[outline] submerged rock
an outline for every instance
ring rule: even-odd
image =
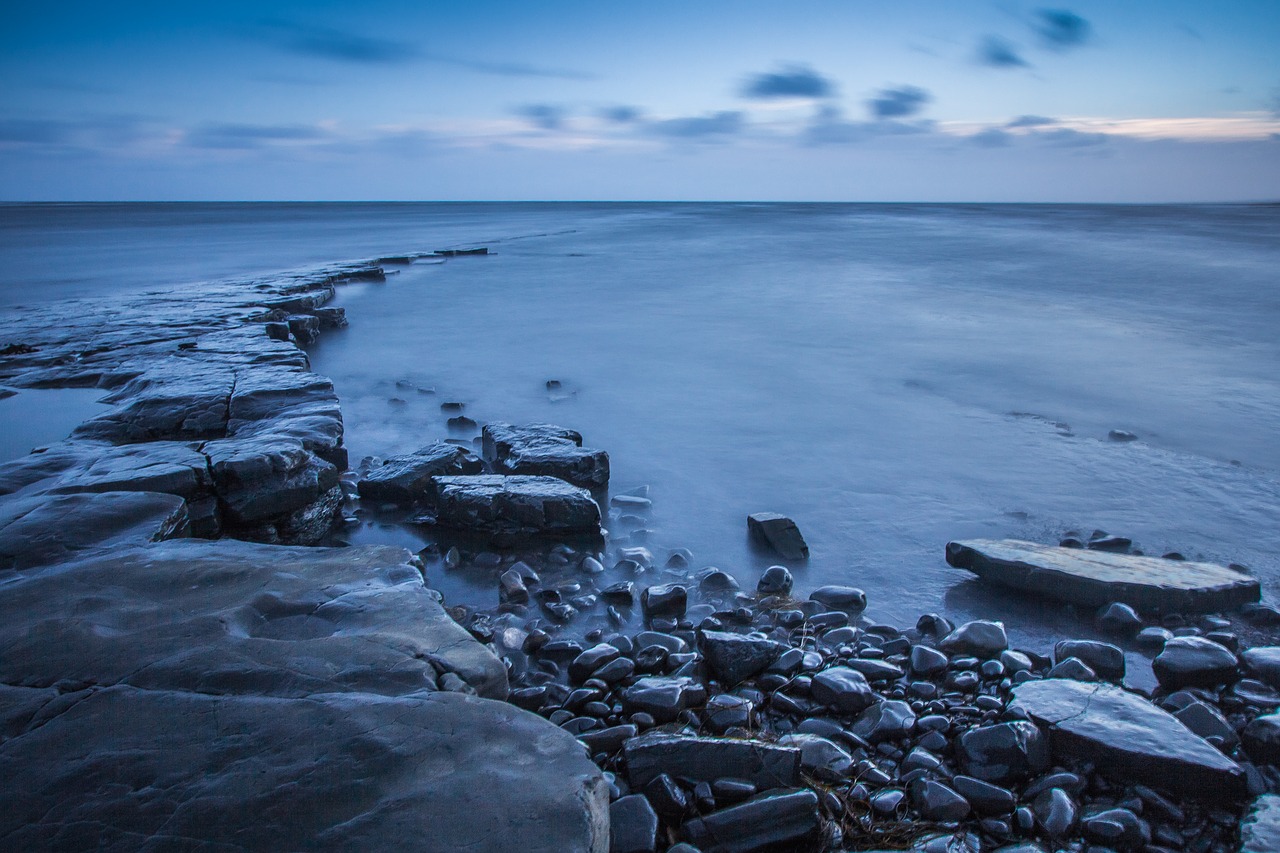
[[[356,484],[362,498],[407,506],[428,501],[432,493],[431,477],[478,474],[483,471],[483,461],[464,448],[445,442],[436,442],[414,453],[390,458]]]
[[[770,512],[759,512],[748,516],[748,532],[757,542],[772,549],[786,559],[793,560],[808,559],[809,549],[795,522],[785,516]]]
[[[609,485],[609,457],[605,451],[582,447],[582,437],[578,432],[549,424],[512,425],[505,423],[491,423],[484,427],[482,437],[484,458],[493,464],[495,471],[503,473],[552,476],[588,489],[603,489]]]
[[[1015,540],[970,540],[947,543],[946,558],[952,566],[967,569],[985,580],[1024,591],[1094,607],[1118,601],[1143,610],[1166,612],[1207,612],[1233,609],[1243,604],[1260,600],[1259,581],[1226,567],[1212,564],[1049,546]]]

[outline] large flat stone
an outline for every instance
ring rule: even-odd
[[[588,491],[552,477],[515,475],[438,476],[433,478],[437,519],[440,524],[461,529],[503,536],[584,535],[598,536],[600,532],[599,508]]]
[[[733,739],[649,734],[628,740],[624,746],[627,778],[633,789],[639,789],[661,774],[710,782],[720,778],[732,778],[750,781],[761,790],[780,787],[794,787],[800,783],[801,752],[798,748],[775,746],[764,742]]]
[[[431,477],[478,474],[483,470],[483,462],[464,447],[440,441],[427,446],[414,453],[389,458],[358,482],[357,487],[361,497],[372,500],[393,502],[405,506],[426,502],[433,495]]]
[[[307,698],[220,696],[115,687],[83,691],[0,745],[0,836],[8,849],[377,850],[500,852],[517,848],[534,853],[605,853],[608,849],[608,786],[570,735],[511,705],[458,694],[437,693],[416,698],[331,693]]]
[[[1105,775],[1170,791],[1192,798],[1242,798],[1246,790],[1244,770],[1203,739],[1191,732],[1176,718],[1145,699],[1115,686],[1064,679],[1031,680],[1015,688],[1010,709],[1022,714],[1047,730],[1055,757],[1093,761]]]
[[[188,515],[183,499],[172,495],[149,492],[102,492],[89,494],[12,496],[0,501],[0,569],[26,569],[72,559],[81,554],[103,548],[161,540],[185,536],[188,528]],[[46,604],[32,604],[37,611]]]
[[[967,569],[983,579],[1015,589],[1094,607],[1119,600],[1142,610],[1162,612],[1203,612],[1228,610],[1260,599],[1260,586],[1258,580],[1220,565],[1048,546],[1016,540],[968,540],[947,543],[946,560],[953,566]]]

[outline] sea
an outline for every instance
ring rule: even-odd
[[[1100,531],[1128,537],[1144,552],[1244,565],[1262,580],[1265,601],[1280,600],[1280,206],[963,205],[947,204],[566,203],[262,204],[0,204],[0,316],[71,298],[114,303],[129,295],[382,255],[486,246],[488,253],[390,268],[387,282],[345,285],[337,296],[351,323],[310,347],[313,369],[332,378],[340,395],[352,462],[406,453],[450,435],[441,403],[459,401],[476,421],[550,422],[581,431],[587,444],[610,452],[614,493],[647,486],[653,507],[642,523],[607,517],[612,543],[649,547],[658,564],[640,584],[674,578],[660,567],[674,548],[693,552],[690,573],[712,565],[734,574],[747,590],[776,559],[751,545],[746,515],[767,510],[794,518],[812,550],[808,562],[791,564],[800,596],[823,584],[848,584],[868,592],[870,619],[904,626],[932,610],[956,619],[997,617],[1028,644],[1063,635],[1089,636],[1090,614],[986,586],[943,559],[948,540],[1013,537],[1046,543]],[[56,439],[100,408],[95,391],[22,391],[0,401],[1,457]],[[428,563],[428,577],[452,603],[496,605],[494,578]],[[343,532],[344,541],[425,547],[430,530],[367,516]]]

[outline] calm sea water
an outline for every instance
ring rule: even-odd
[[[612,455],[614,489],[651,486],[650,549],[690,548],[697,567],[716,564],[751,586],[771,560],[748,547],[744,516],[759,509],[787,513],[797,521],[813,549],[808,565],[796,568],[798,591],[843,582],[868,590],[871,616],[904,624],[926,610],[1004,618],[1023,637],[1047,637],[1076,625],[1062,609],[991,592],[945,564],[942,546],[955,537],[1017,537],[1045,541],[1097,528],[1132,537],[1146,551],[1246,564],[1264,580],[1265,597],[1275,602],[1280,559],[1280,208],[1260,206],[1166,207],[697,204],[574,205],[263,205],[65,205],[0,207],[0,307],[87,295],[98,298],[310,263],[457,246],[488,245],[492,255],[409,267],[383,285],[350,286],[339,297],[353,325],[313,347],[313,367],[333,378],[341,395],[352,458],[407,452],[447,434],[440,402],[461,401],[476,420],[549,421],[575,428]],[[453,600],[497,601],[492,580],[432,569],[432,578]],[[422,544],[414,528],[371,524],[350,532],[352,540]],[[1136,432],[1137,443],[1107,441],[1111,428]],[[555,400],[545,390],[549,378],[564,383]]]

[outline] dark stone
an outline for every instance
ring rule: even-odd
[[[628,581],[624,581],[610,585],[601,591],[601,597],[605,600],[616,604],[629,605],[634,604],[634,591],[635,583]]]
[[[791,572],[783,566],[772,566],[766,570],[757,585],[757,591],[763,595],[775,595],[784,596],[789,595],[793,587],[793,580]]]
[[[1280,712],[1258,716],[1243,729],[1241,736],[1245,750],[1253,762],[1280,766]]]
[[[188,529],[188,517],[182,497],[149,492],[104,492],[89,494],[15,496],[0,500],[0,569],[24,569],[67,560],[98,549],[185,537]]]
[[[643,795],[633,794],[614,801],[609,807],[610,825],[610,853],[654,853],[657,846],[657,836],[659,825],[658,816],[647,798]]]
[[[971,813],[970,803],[962,796],[946,785],[931,780],[919,779],[910,785],[911,801],[923,819],[947,823],[961,821]]]
[[[647,587],[642,593],[641,602],[646,618],[650,619],[662,617],[679,618],[685,614],[687,606],[687,591],[685,587],[679,584],[664,584]]]
[[[1174,638],[1165,643],[1162,652],[1152,661],[1152,668],[1162,687],[1173,690],[1189,687],[1211,687],[1232,682],[1238,679],[1238,660],[1235,654],[1228,649],[1210,640],[1191,636]]]
[[[1078,806],[1067,792],[1059,788],[1052,788],[1037,796],[1032,806],[1037,823],[1048,837],[1055,839],[1065,838],[1075,829],[1078,819]]]
[[[947,656],[936,650],[926,646],[918,645],[912,647],[910,655],[910,665],[913,672],[924,677],[929,677],[945,672],[949,664]]]
[[[979,620],[966,623],[953,631],[941,640],[939,644],[943,651],[953,654],[966,654],[984,658],[995,658],[1009,646],[1003,623]]]
[[[437,520],[443,525],[499,536],[574,535],[600,536],[600,510],[587,491],[551,477],[486,475],[436,477],[432,478],[435,494]]]
[[[685,676],[648,676],[640,679],[622,692],[622,703],[629,713],[640,712],[648,713],[659,722],[672,722],[682,711],[700,706],[706,702],[707,689],[695,679]]]
[[[591,677],[593,673],[605,665],[618,659],[622,653],[615,647],[605,643],[600,643],[584,651],[569,664],[569,674],[571,682],[579,684]]]
[[[1201,737],[1212,742],[1225,752],[1229,754],[1239,742],[1239,738],[1235,730],[1218,709],[1210,704],[1195,699],[1178,711],[1174,712],[1174,716],[1190,730]]]
[[[849,611],[864,611],[867,605],[866,593],[856,588],[844,586],[823,586],[813,591],[810,595],[810,600],[818,602],[831,609]]]
[[[699,638],[699,648],[716,678],[724,685],[731,687],[767,669],[788,647],[771,640],[718,631],[703,631]]]
[[[721,734],[734,727],[746,728],[751,725],[754,714],[754,703],[743,697],[730,694],[717,694],[708,700],[703,713],[705,726],[714,733]]]
[[[785,559],[792,560],[801,560],[809,558],[809,549],[794,521],[777,513],[767,512],[759,512],[748,516],[748,530],[753,539],[760,544],[771,548]]]
[[[771,745],[763,742],[733,739],[647,734],[628,741],[624,747],[627,780],[634,790],[642,788],[658,775],[665,773],[675,778],[711,782],[717,779],[730,778],[748,781],[762,790],[800,785],[801,753],[799,749]]]
[[[999,815],[1011,813],[1016,805],[1016,798],[1010,790],[970,776],[958,775],[951,780],[952,787],[970,803],[977,813],[991,815]]]
[[[800,733],[783,736],[777,742],[778,746],[799,748],[801,752],[801,767],[807,773],[822,782],[835,783],[845,781],[853,775],[853,760],[846,750],[827,738],[816,734]]]
[[[855,735],[872,744],[890,740],[896,740],[910,735],[915,725],[916,716],[908,703],[898,700],[885,700],[872,705],[862,712],[849,729]]]
[[[1102,609],[1098,616],[1098,623],[1101,628],[1109,633],[1130,636],[1143,628],[1143,620],[1130,605],[1119,602],[1111,602]]]
[[[1118,601],[1144,611],[1171,612],[1208,612],[1229,610],[1260,599],[1259,581],[1232,569],[1218,565],[1046,546],[1015,540],[972,540],[947,543],[946,558],[952,566],[967,569],[987,580],[1024,591],[1094,607]]]
[[[484,427],[482,438],[484,455],[499,473],[553,476],[587,489],[603,489],[609,485],[609,457],[605,451],[583,448],[581,435],[575,431],[548,424],[513,425],[504,423],[491,423]]]
[[[357,483],[357,489],[363,499],[395,503],[405,506],[427,502],[434,493],[431,477],[479,474],[483,469],[482,461],[464,448],[444,442],[437,442],[411,454],[390,458]]]
[[[664,773],[659,775],[644,786],[643,794],[650,802],[657,813],[668,822],[678,824],[690,807],[689,797],[679,785],[668,775]]]
[[[1280,796],[1273,794],[1267,794],[1258,798],[1251,807],[1241,826],[1241,841],[1238,853],[1273,853],[1280,848]]]
[[[1126,849],[1140,850],[1152,841],[1150,826],[1133,812],[1125,808],[1112,808],[1086,815],[1081,824],[1081,829],[1084,836],[1094,843]]]
[[[627,740],[635,737],[638,733],[637,725],[629,724],[623,724],[604,729],[587,732],[579,735],[578,739],[586,745],[591,755],[604,754],[611,756],[619,751]]]
[[[1126,781],[1162,787],[1193,798],[1238,797],[1245,791],[1243,770],[1156,705],[1114,686],[1055,679],[1026,682],[1014,688],[1010,709],[1031,719],[1048,730],[1053,757],[1061,761],[1093,761],[1103,774]]]
[[[1115,645],[1095,641],[1081,640],[1066,640],[1057,643],[1054,648],[1054,659],[1059,663],[1071,657],[1077,658],[1103,679],[1118,682],[1123,680],[1125,673],[1125,660],[1123,651]]]
[[[1079,681],[1091,682],[1099,680],[1096,672],[1077,657],[1068,657],[1050,669],[1046,675],[1047,678],[1056,679],[1071,679]]]
[[[1242,656],[1245,665],[1249,672],[1259,680],[1274,688],[1280,688],[1280,646],[1257,646],[1245,651]]]
[[[849,715],[858,714],[873,704],[877,697],[863,674],[847,667],[832,667],[819,673],[812,678],[811,693],[815,701],[834,709],[839,713]]]
[[[681,830],[685,838],[706,853],[746,853],[783,849],[797,853],[820,849],[822,841],[822,823],[818,808],[818,797],[812,790],[803,789],[790,791],[765,793],[737,805],[685,823]]]
[[[1014,721],[973,728],[963,734],[957,742],[957,756],[966,773],[982,781],[1005,786],[1047,769],[1049,759],[1049,745],[1036,725],[1026,721]]]

